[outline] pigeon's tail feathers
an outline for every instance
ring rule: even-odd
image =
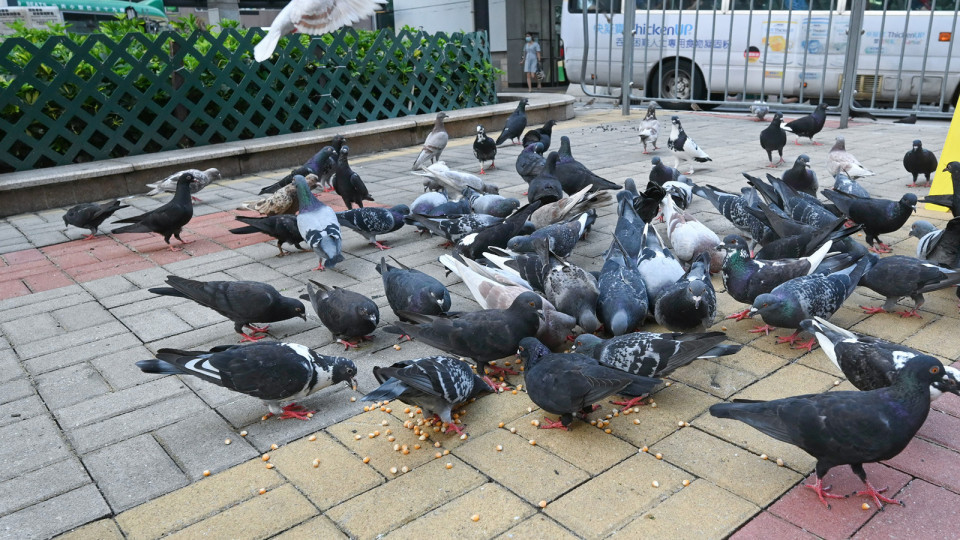
[[[733,403],[718,403],[710,407],[709,411],[711,415],[720,418],[727,418],[739,420],[768,435],[784,442],[795,444],[791,435],[791,430],[777,414],[776,408],[769,406],[766,402],[758,401],[737,400]]]
[[[869,254],[861,258],[849,273],[850,282],[847,288],[847,298],[851,295],[856,287],[857,287],[861,277],[879,260],[874,254]]]
[[[254,233],[261,232],[258,228],[249,225],[247,226],[230,229],[228,231],[234,234],[250,234]]]
[[[337,264],[344,261],[345,259],[343,255],[338,253],[333,257],[326,261],[326,267],[333,268]]]
[[[270,58],[278,43],[281,36],[279,31],[271,27],[268,32],[264,37],[254,48],[254,57],[257,62],[263,62]]]
[[[185,298],[191,298],[179,290],[172,287],[156,287],[148,289],[148,292],[159,295],[166,296]]]
[[[827,241],[811,255],[807,257],[810,264],[810,270],[808,271],[808,275],[812,273],[817,268],[820,266],[832,246],[832,241]]]
[[[704,163],[702,162],[707,162],[712,161],[712,159],[708,157],[696,157],[695,156],[694,161]]]
[[[715,358],[735,354],[741,350],[743,346],[739,344],[728,344],[724,345],[719,345],[712,348],[701,354],[698,358],[702,359],[709,358]]]
[[[714,206],[718,206],[719,200],[715,192],[711,189],[705,188],[702,186],[694,185],[692,189],[692,193],[705,199],[712,203]]]
[[[793,133],[793,130],[785,124],[781,124],[781,129],[789,133]]]
[[[855,262],[857,257],[848,253],[838,253],[826,258],[816,266],[812,267],[808,275],[815,274],[831,274],[849,266]]]
[[[139,223],[134,223],[129,225],[114,229],[110,232],[113,234],[124,233],[151,232],[152,232],[146,225]],[[116,221],[120,223],[120,220]]]
[[[381,386],[360,398],[361,401],[376,401],[393,400],[403,394],[408,388],[403,382],[395,378],[391,378],[384,382]]]
[[[849,331],[832,324],[820,317],[812,319],[806,319],[800,322],[800,327],[804,330],[814,335],[818,343],[832,363],[840,370],[839,361],[835,349],[835,345],[840,342],[849,339],[856,339],[856,335]]]
[[[155,374],[184,374],[185,372],[177,366],[159,359],[150,359],[136,362],[136,366],[144,373]]]

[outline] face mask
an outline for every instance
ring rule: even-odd
[[[532,40],[532,38],[528,36],[529,37],[525,37],[525,41],[527,42],[531,42]]]

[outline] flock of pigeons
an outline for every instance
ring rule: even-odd
[[[529,184],[525,202],[500,196],[498,187],[472,174],[450,169],[440,158],[449,138],[441,111],[412,169],[423,178],[424,193],[408,206],[363,207],[373,199],[359,175],[349,167],[347,140],[339,136],[289,175],[262,191],[264,198],[243,205],[264,217],[237,217],[246,225],[234,233],[265,232],[281,244],[306,245],[319,257],[318,271],[343,261],[341,226],[356,231],[379,249],[389,248],[376,238],[408,225],[445,239],[454,249],[438,261],[462,279],[482,310],[451,314],[450,294],[440,280],[382,257],[377,267],[395,321],[382,330],[426,343],[447,354],[372,368],[381,386],[362,398],[369,401],[398,400],[417,405],[453,432],[464,430],[451,413],[474,397],[505,388],[488,374],[520,375],[496,361],[519,354],[527,396],[540,408],[560,418],[540,427],[567,429],[610,395],[624,396],[617,404],[634,408],[670,373],[696,359],[735,355],[742,346],[727,343],[724,332],[708,331],[717,319],[717,295],[709,276],[720,271],[727,294],[750,307],[728,318],[762,317],[761,333],[778,327],[796,330],[778,341],[795,344],[803,331],[814,337],[799,346],[811,349],[815,341],[860,392],[832,392],[764,402],[735,401],[711,406],[711,415],[740,420],[773,437],[800,447],[817,458],[815,491],[822,502],[835,497],[821,481],[829,468],[849,463],[876,504],[895,502],[868,483],[862,464],[892,458],[906,446],[926,418],[931,400],[946,391],[960,395],[960,372],[919,351],[837,327],[827,321],[859,285],[885,296],[883,307],[865,308],[870,313],[891,311],[900,298],[910,296],[916,305],[902,316],[917,316],[925,292],[960,284],[960,227],[955,217],[942,232],[919,220],[910,231],[920,240],[916,257],[874,255],[890,250],[878,237],[903,227],[918,201],[910,192],[897,201],[872,197],[857,179],[873,174],[846,150],[841,136],[826,157],[835,187],[821,190],[806,154],[780,177],[759,178],[744,174],[748,184],[738,194],[695,183],[655,155],[644,191],[629,177],[620,186],[597,175],[573,157],[569,137],[561,137],[559,151],[551,152],[553,121],[527,131],[526,100],[521,100],[495,141],[478,125],[473,148],[482,174],[494,168],[498,148],[509,140],[524,145],[516,160],[516,172]],[[312,412],[289,402],[341,381],[356,387],[357,366],[349,359],[322,355],[298,344],[262,341],[268,328],[253,324],[307,317],[304,304],[261,282],[196,281],[169,275],[166,286],[150,289],[155,294],[188,298],[229,318],[247,345],[220,346],[208,351],[159,350],[155,358],[137,363],[144,372],[188,374],[265,401],[272,416],[307,419]],[[347,349],[371,338],[381,319],[376,303],[361,294],[309,280],[306,296],[320,321]],[[184,171],[155,186],[176,191],[173,200],[157,209],[125,220],[114,233],[157,232],[169,243],[192,217],[192,197],[216,172]],[[617,223],[599,271],[586,270],[567,259],[597,219],[597,209],[616,202]],[[811,140],[825,125],[825,105],[784,126],[779,112],[759,137],[764,151],[782,153],[787,129]],[[741,232],[722,239],[686,211],[695,196],[706,199]],[[677,160],[700,163],[711,160],[673,116],[667,145]],[[70,209],[64,221],[95,231],[121,204],[113,202]],[[915,177],[935,171],[937,159],[916,140],[903,165]],[[640,141],[656,150],[660,126],[652,103],[640,127]],[[348,210],[336,213],[311,193],[315,186],[338,193]],[[953,195],[926,197],[958,214],[960,199]],[[664,334],[641,330],[649,319],[668,329]],[[960,162],[947,167],[960,194]],[[863,230],[870,249],[852,240],[852,233]],[[653,224],[663,220],[668,247]]]

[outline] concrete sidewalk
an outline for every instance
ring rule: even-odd
[[[0,219],[0,460],[0,538],[157,538],[374,537],[635,538],[735,538],[953,537],[960,515],[960,400],[950,394],[939,399],[916,440],[895,460],[866,467],[873,482],[908,502],[906,507],[862,510],[859,498],[835,501],[830,511],[799,485],[812,471],[813,458],[739,423],[717,420],[705,412],[712,403],[734,398],[766,399],[851,387],[819,349],[808,353],[774,345],[774,337],[751,334],[748,322],[719,321],[715,326],[746,347],[735,356],[698,361],[674,373],[646,407],[614,416],[610,405],[592,416],[609,422],[610,433],[580,422],[569,433],[538,430],[532,423],[545,415],[521,392],[484,397],[464,408],[467,440],[419,427],[417,413],[399,401],[372,408],[352,399],[376,387],[371,367],[437,353],[418,341],[394,346],[394,336],[381,332],[361,349],[344,352],[314,316],[273,324],[269,336],[353,359],[361,370],[358,394],[342,386],[324,390],[303,402],[318,413],[309,421],[261,421],[262,403],[189,377],[144,375],[133,365],[163,347],[198,349],[237,342],[231,322],[189,301],[149,294],[169,274],[198,279],[250,279],[270,283],[291,297],[303,293],[307,278],[361,292],[381,306],[381,325],[395,321],[374,266],[384,254],[437,277],[451,288],[454,310],[478,310],[467,288],[437,262],[439,239],[418,236],[410,227],[382,237],[394,248],[383,254],[353,232],[344,231],[345,261],[334,270],[313,273],[316,255],[298,252],[282,258],[265,235],[231,236],[236,206],[290,169],[232,179],[205,189],[184,238],[196,241],[180,253],[167,252],[161,238],[132,234],[78,242],[83,230],[63,231],[62,208]],[[637,140],[639,112],[625,120],[616,110],[579,108],[576,118],[554,127],[554,137],[571,136],[574,155],[604,177],[621,183],[628,176],[645,183],[650,165]],[[864,314],[857,306],[882,303],[873,292],[860,288],[832,320],[838,325],[922,349],[951,364],[960,356],[950,339],[960,326],[953,291],[928,294],[919,319]],[[713,157],[692,179],[732,191],[745,185],[740,171],[763,175],[766,160],[757,138],[764,125],[733,114],[680,113],[688,134]],[[878,175],[862,182],[876,196],[898,198],[909,189],[900,161],[915,137],[939,154],[947,123],[895,124],[856,123],[844,132],[848,149]],[[422,192],[419,179],[408,172],[419,146],[351,158],[379,205],[409,203]],[[612,206],[603,210],[588,240],[578,245],[570,261],[595,271],[617,218]],[[513,169],[519,147],[500,148],[496,169],[485,178],[515,197],[527,189]],[[817,138],[826,146],[786,147],[787,161],[805,152],[823,179],[827,152],[837,131],[835,116]],[[451,141],[443,158],[454,169],[477,172],[470,136]],[[690,211],[722,237],[735,230],[706,201],[695,199]],[[839,494],[853,492],[860,484],[848,468],[838,467],[826,479]],[[898,254],[915,255],[916,240],[907,236],[909,225],[883,238]],[[166,203],[170,196],[130,199],[119,218]],[[942,226],[948,215],[922,210],[914,217]],[[743,308],[720,292],[722,316]],[[661,111],[661,124],[668,126],[670,111]]]

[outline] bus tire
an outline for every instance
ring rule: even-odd
[[[709,98],[705,82],[702,73],[694,66],[690,60],[682,59],[669,59],[662,62],[658,69],[653,71],[650,78],[650,83],[647,87],[652,90],[650,97],[654,98],[666,108],[682,110],[687,110],[691,108],[690,103],[686,102],[670,101],[674,99],[686,99],[705,100]]]

